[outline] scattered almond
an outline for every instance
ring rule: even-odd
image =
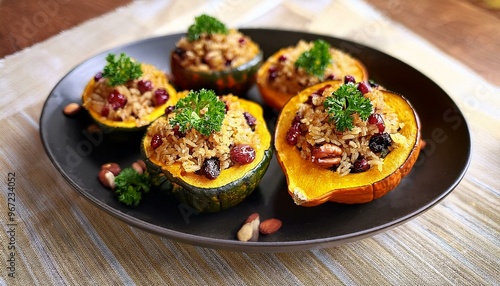
[[[139,163],[135,162],[130,166],[139,174],[143,174],[144,170],[140,165]]]
[[[101,170],[108,170],[112,172],[114,176],[117,176],[121,171],[121,170],[120,166],[116,163],[106,163],[101,166]]]
[[[137,165],[138,163],[144,171],[147,169],[145,162],[142,160],[140,159],[136,161]]]
[[[102,168],[98,174],[98,178],[101,183],[107,188],[112,189],[114,189],[115,185],[115,175],[110,171]]]
[[[253,236],[253,229],[251,224],[249,223],[245,223],[240,229],[237,233],[237,237],[239,241],[246,242],[250,240]]]
[[[254,213],[252,214],[246,219],[245,223],[249,223],[257,219],[260,219],[260,217],[258,213]]]
[[[67,105],[66,105],[63,110],[63,113],[68,116],[72,116],[76,114],[81,110],[81,106],[77,103],[71,103]]]
[[[87,130],[90,134],[94,134],[101,133],[101,129],[95,124],[91,124],[87,126]]]
[[[238,240],[243,241],[241,242],[254,241],[258,241],[259,233],[260,218],[258,213],[252,213],[245,221],[245,222],[239,231],[238,230],[237,236]]]
[[[274,233],[280,229],[282,225],[282,224],[281,220],[273,218],[265,220],[264,221],[260,223],[259,228],[260,233],[264,235],[268,235]]]

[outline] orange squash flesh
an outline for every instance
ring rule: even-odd
[[[297,205],[306,206],[316,206],[329,201],[350,204],[369,202],[386,194],[400,183],[401,179],[408,174],[416,161],[419,153],[421,144],[420,121],[412,106],[404,97],[389,91],[383,91],[384,101],[396,111],[400,121],[405,123],[404,127],[400,130],[400,134],[407,138],[407,145],[400,144],[385,157],[382,172],[375,167],[361,173],[352,173],[342,176],[331,170],[321,168],[311,162],[300,157],[300,153],[295,146],[289,145],[286,140],[286,134],[296,114],[298,104],[307,101],[309,95],[328,83],[335,87],[341,86],[342,81],[332,81],[330,82],[322,83],[306,89],[290,99],[283,108],[278,119],[275,134],[275,148],[278,161],[287,179],[289,193]]]
[[[137,126],[135,119],[131,120],[123,121],[114,120],[106,118],[92,108],[88,108],[87,110],[92,119],[98,124],[103,131],[108,132],[128,132],[143,131],[148,125],[141,126]],[[160,106],[155,107],[153,111],[147,116],[147,121],[150,123],[164,114],[166,107],[173,104],[177,101],[177,92],[173,86],[169,82],[166,76],[162,72],[160,86],[166,89],[170,97],[165,103]],[[96,82],[93,77],[87,84],[82,95],[82,102],[86,102],[89,97],[90,99],[94,91]]]
[[[287,52],[288,48],[283,48],[278,51],[269,57],[262,65],[257,72],[257,86],[262,97],[265,103],[270,106],[278,110],[280,110],[286,103],[294,94],[285,93],[274,89],[268,85],[268,71],[274,62],[277,62],[277,59],[282,55]],[[368,73],[366,68],[359,60],[355,60],[353,65],[349,67],[349,75],[353,75],[357,82],[360,81],[368,81]]]
[[[230,93],[242,96],[249,90],[256,80],[256,74],[263,60],[263,53],[255,43],[252,47],[254,48],[256,55],[252,60],[240,66],[226,70],[216,71],[195,71],[182,67],[180,63],[181,59],[172,51],[170,55],[171,69],[174,83],[178,89],[191,90],[198,90],[202,88],[210,89],[214,90],[217,94],[226,94]]]
[[[271,142],[272,138],[265,121],[262,107],[258,104],[249,100],[238,98],[241,107],[247,112],[253,115],[257,120],[255,127],[255,131],[259,139],[259,145],[255,147],[256,154],[255,160],[248,164],[240,165],[235,165],[230,168],[221,171],[219,176],[215,179],[211,180],[204,176],[185,171],[180,163],[176,162],[170,165],[166,165],[153,156],[154,152],[151,146],[152,135],[147,132],[143,138],[141,152],[148,167],[148,171],[155,174],[153,178],[157,178],[160,183],[167,181],[173,183],[171,191],[181,202],[191,207],[198,212],[216,212],[237,205],[254,191],[267,170],[272,157],[273,150]],[[180,92],[179,96],[183,96],[184,92]]]
[[[260,159],[264,157],[264,153],[271,147],[271,135],[268,130],[263,117],[262,118],[263,110],[259,105],[251,101],[239,98],[240,105],[244,110],[257,117],[259,123],[255,127],[255,131],[259,136],[262,145],[256,148],[256,159],[251,163],[243,165],[236,165],[227,170],[222,171],[215,181],[207,178],[207,177],[198,175],[194,173],[185,172],[181,166],[181,163],[177,162],[167,166],[158,161],[153,158],[147,158],[161,167],[175,178],[179,179],[188,184],[194,186],[203,186],[203,188],[219,188],[227,185],[239,178],[245,176],[247,172],[253,169],[260,164]],[[149,144],[151,140],[150,136],[146,136],[146,139],[143,144],[148,153],[152,152]]]

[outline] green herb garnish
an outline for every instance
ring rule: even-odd
[[[214,132],[220,131],[225,115],[225,103],[218,99],[214,91],[210,90],[202,89],[199,92],[195,91],[190,91],[186,97],[179,100],[175,106],[175,116],[170,121],[170,125],[179,125],[179,131],[183,133],[189,129],[194,128],[202,134],[208,136]]]
[[[208,34],[227,34],[228,32],[226,25],[220,22],[217,18],[203,14],[195,18],[195,23],[191,25],[188,29],[187,33],[187,37],[188,41],[194,41],[198,39],[202,33]]]
[[[103,71],[103,76],[109,79],[110,85],[114,86],[126,83],[127,81],[139,78],[142,74],[141,64],[135,62],[128,56],[124,53],[121,53],[117,59],[115,54],[108,54],[106,58],[107,62],[108,62]]]
[[[362,94],[353,83],[348,83],[340,86],[336,91],[332,93],[332,96],[326,98],[324,102],[325,111],[329,114],[331,121],[332,119],[335,123],[337,131],[342,132],[347,129],[350,130],[354,127],[353,122],[353,114],[357,112],[362,120],[367,120],[372,111],[372,102]]]
[[[137,206],[142,198],[142,194],[149,192],[151,185],[150,178],[147,173],[140,174],[132,168],[125,168],[116,176],[115,181],[115,193],[117,194],[119,202],[123,203],[129,206]]]
[[[319,39],[314,42],[313,47],[309,50],[301,54],[295,63],[295,66],[302,68],[309,74],[316,76],[322,80],[326,69],[331,62],[331,55],[329,51],[330,45],[326,42],[320,39]]]

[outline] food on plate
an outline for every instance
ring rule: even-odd
[[[189,27],[187,34],[178,41],[175,48],[171,53],[171,70],[176,87],[180,90],[198,90],[202,88],[211,89],[218,94],[232,93],[236,95],[243,95],[255,82],[256,73],[262,62],[263,55],[257,43],[237,30],[228,28],[216,18],[204,14],[195,18],[195,23]]]
[[[353,76],[355,81],[364,81],[368,79],[368,74],[364,65],[358,60],[346,53],[338,49],[332,47],[324,40],[318,39],[310,42],[302,40],[298,42],[295,46],[290,46],[279,50],[268,58],[259,69],[257,75],[257,85],[264,102],[268,105],[276,109],[281,109],[288,100],[302,90],[308,87],[321,82],[329,80],[337,80],[342,79],[347,75]]]
[[[419,119],[411,104],[401,95],[383,89],[371,87],[367,82],[352,83],[339,80],[321,83],[305,89],[291,99],[283,108],[278,119],[274,139],[277,159],[287,179],[289,193],[297,205],[308,206],[316,206],[328,201],[351,204],[369,202],[384,195],[397,186],[403,178],[409,173],[417,159],[420,149],[421,136]]]
[[[165,108],[177,100],[176,91],[169,82],[164,72],[149,64],[139,63],[122,52],[119,56],[108,54],[106,58],[107,63],[102,72],[98,72],[88,83],[82,95],[83,106],[89,113],[92,118],[104,132],[123,131],[135,131],[142,130],[154,120],[164,114]]]
[[[148,173],[141,173],[132,167],[129,167],[122,170],[115,178],[114,182],[115,186],[113,190],[117,197],[119,202],[129,206],[137,206],[142,201],[143,195],[149,192],[151,188],[151,182]]]
[[[68,104],[64,107],[63,112],[66,116],[70,117],[75,115],[79,113],[81,109],[82,109],[80,104],[76,103],[73,102]]]
[[[271,135],[268,131],[261,106],[256,103],[231,95],[217,96],[213,90],[202,89],[198,91],[179,92],[180,100],[162,117],[158,119],[149,126],[142,142],[141,151],[154,184],[171,191],[181,202],[199,212],[215,212],[237,205],[253,192],[268,168],[272,154]]]
[[[138,160],[129,167],[122,170],[118,164],[113,162],[103,164],[98,174],[98,179],[103,186],[113,191],[119,202],[128,206],[138,206],[142,199],[144,194],[148,193],[151,188],[151,182],[149,174],[146,171],[145,163],[141,160]]]

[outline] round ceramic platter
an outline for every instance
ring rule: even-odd
[[[62,176],[84,197],[109,214],[133,226],[174,240],[199,246],[221,249],[252,252],[283,252],[328,247],[368,237],[406,222],[427,210],[439,202],[453,190],[463,177],[470,162],[471,142],[469,131],[463,115],[449,96],[435,83],[417,70],[395,58],[369,47],[349,41],[327,36],[294,31],[261,29],[240,29],[261,46],[266,58],[282,47],[294,45],[301,39],[308,41],[320,38],[358,58],[365,64],[372,79],[389,89],[402,94],[412,103],[420,117],[422,125],[422,137],[427,143],[414,168],[398,187],[385,196],[370,203],[354,205],[328,203],[312,208],[296,206],[287,192],[285,177],[274,157],[266,174],[253,194],[236,207],[215,214],[197,214],[182,206],[173,198],[160,192],[152,192],[134,209],[119,203],[114,195],[99,183],[96,177],[101,164],[108,162],[116,162],[123,166],[128,166],[140,157],[139,144],[142,134],[131,136],[124,143],[90,134],[85,131],[90,121],[85,114],[70,119],[62,114],[63,107],[72,102],[80,102],[80,96],[88,80],[106,64],[105,58],[107,54],[124,52],[142,62],[153,64],[169,73],[169,53],[182,34],[168,35],[139,41],[104,52],[85,61],[69,72],[55,87],[46,100],[40,120],[40,134],[48,156]],[[274,234],[260,237],[258,242],[241,242],[236,239],[236,233],[247,216],[257,211],[262,219],[277,218],[283,221],[283,227]],[[263,105],[268,126],[273,131],[278,113],[264,105],[255,86],[244,96]]]

